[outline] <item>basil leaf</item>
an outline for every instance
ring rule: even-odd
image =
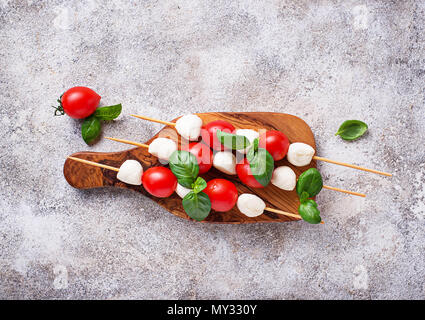
[[[228,148],[234,150],[239,150],[244,149],[250,145],[250,144],[249,140],[245,136],[224,132],[220,130],[217,130],[216,134],[218,139],[221,143],[222,144]]]
[[[338,132],[334,135],[339,135],[342,139],[347,140],[354,140],[362,136],[368,129],[368,128],[367,124],[361,121],[357,120],[348,120],[343,122],[341,126],[339,127]]]
[[[248,162],[249,162],[252,174],[257,181],[264,187],[268,185],[272,177],[274,166],[274,159],[266,149],[260,148],[254,152],[255,148],[251,148],[248,152],[247,157]]]
[[[171,170],[178,180],[178,183],[187,188],[192,188],[192,184],[194,183],[197,176],[199,172],[199,166],[196,158],[191,152],[181,150],[177,150],[172,153],[169,159],[169,165]]]
[[[320,212],[317,208],[317,203],[313,200],[308,200],[302,201],[298,209],[298,211],[303,220],[304,220],[309,223],[313,224],[317,224],[321,222]]]
[[[92,143],[99,135],[101,130],[101,125],[100,120],[96,117],[92,115],[84,119],[83,124],[82,122],[81,132],[83,140],[88,144]]]
[[[323,182],[322,177],[319,171],[314,168],[310,168],[304,172],[300,175],[297,182],[296,189],[298,196],[302,199],[306,196],[302,196],[305,191],[308,195],[308,197],[312,197],[318,194],[321,190],[323,186]]]
[[[207,183],[202,177],[198,177],[194,183],[192,185],[193,192],[196,194],[199,193],[207,187]]]
[[[209,214],[211,210],[211,202],[207,194],[203,192],[197,193],[191,191],[184,197],[182,201],[183,207],[188,215],[194,220],[201,221],[205,219]]]
[[[120,114],[122,110],[122,104],[118,104],[116,105],[101,107],[97,108],[94,113],[94,116],[100,119],[100,120],[104,120],[108,121],[117,118]]]

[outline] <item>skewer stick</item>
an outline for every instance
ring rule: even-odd
[[[323,185],[323,188],[330,190],[336,191],[348,194],[362,197],[366,197],[366,195],[362,193],[355,192],[347,190],[329,186]],[[132,141],[121,139],[113,138],[109,137],[105,137],[105,138],[110,140],[128,144],[142,147],[146,148],[150,147],[148,145],[139,143]]]
[[[372,169],[370,169],[355,165],[342,162],[333,160],[327,158],[316,156],[314,156],[313,159],[330,163],[343,166],[348,167],[355,169],[369,172],[386,176],[392,176],[392,174]],[[150,121],[160,123],[171,126],[176,126],[176,123],[164,121],[148,117],[137,115],[135,115],[131,114],[131,116],[141,119]]]
[[[372,169],[370,169],[355,165],[337,161],[322,157],[317,156],[313,156],[313,159],[330,163],[347,167],[353,168],[359,170],[365,171],[382,175],[391,177],[393,175],[390,173],[388,173]]]
[[[353,195],[362,197],[366,197],[366,194],[356,192],[342,189],[325,185],[323,185],[323,188],[326,189],[340,192]]]
[[[120,170],[117,168],[106,165],[91,161],[79,158],[69,156],[68,158],[73,160],[79,162],[94,166],[111,170],[118,172]]]
[[[132,141],[121,139],[109,137],[104,137],[107,139],[114,141],[123,143],[137,146],[147,148],[149,148],[149,145],[144,144]]]
[[[129,116],[132,116],[141,119],[146,120],[163,124],[171,126],[175,126],[176,124],[176,123],[160,120],[148,117],[137,115],[132,114]]]
[[[266,206],[265,210],[268,211],[276,213],[290,217],[296,218],[296,219],[300,220],[302,219],[300,215],[295,214],[291,213],[276,209],[267,207]]]
[[[283,215],[290,217],[297,218],[295,219],[302,220],[301,216],[296,214],[291,213],[276,209],[267,207],[266,206],[265,210],[268,211]],[[320,224],[324,224],[323,220],[322,222],[321,220]]]

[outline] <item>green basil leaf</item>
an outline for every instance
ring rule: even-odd
[[[303,220],[304,220],[309,223],[313,224],[317,224],[321,222],[320,212],[317,208],[317,203],[313,200],[310,199],[305,201],[301,203],[298,209],[298,211]]]
[[[357,120],[348,120],[343,122],[341,126],[339,127],[338,132],[334,135],[339,135],[342,139],[347,140],[354,140],[362,136],[368,129],[368,128],[367,124],[361,121]]]
[[[297,182],[296,189],[298,196],[302,199],[303,192],[306,192],[308,195],[308,197],[312,197],[318,194],[321,190],[323,186],[323,182],[322,177],[319,171],[314,168],[310,168],[304,172],[300,175]]]
[[[182,201],[183,207],[188,215],[194,220],[201,221],[205,219],[209,214],[211,210],[211,202],[207,194],[203,192],[197,193],[191,191],[184,197]]]
[[[199,193],[207,187],[207,182],[201,177],[197,177],[196,181],[192,184],[192,188],[194,193],[196,194]]]
[[[99,119],[92,115],[87,118],[85,118],[82,124],[81,131],[82,137],[84,141],[88,144],[92,143],[99,135],[101,130],[101,124]]]
[[[172,153],[169,159],[169,165],[171,170],[178,180],[178,183],[187,188],[192,188],[192,184],[194,183],[199,172],[199,166],[196,158],[191,152],[181,150],[177,150]]]
[[[260,148],[256,151],[254,151],[254,148],[251,148],[247,155],[247,159],[250,165],[251,170],[252,174],[257,181],[264,187],[268,185],[272,177],[273,172],[274,168],[274,159],[266,149]]]
[[[108,121],[117,118],[120,114],[122,110],[122,106],[120,103],[116,105],[101,107],[97,108],[95,111],[94,116],[100,119],[100,120],[104,120]]]
[[[217,130],[216,134],[219,141],[225,146],[230,149],[235,150],[239,150],[244,149],[250,145],[250,144],[249,140],[245,136],[224,132],[220,130]]]

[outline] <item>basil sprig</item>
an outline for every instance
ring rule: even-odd
[[[321,175],[319,171],[314,168],[310,168],[304,172],[300,175],[297,182],[296,189],[298,195],[300,199],[300,205],[298,211],[303,220],[312,224],[316,224],[321,222],[320,212],[317,207],[317,203],[313,200],[307,198],[313,197],[318,194],[321,190],[323,186],[323,180]]]
[[[247,148],[250,144],[249,140],[244,136],[240,135],[224,132],[220,130],[217,130],[216,134],[218,139],[221,143],[222,144],[228,148],[234,150],[239,150]]]
[[[83,140],[88,144],[94,142],[99,135],[101,131],[101,120],[108,121],[112,120],[116,118],[120,115],[122,108],[122,104],[117,104],[119,105],[108,106],[97,108],[94,113],[90,116],[84,119],[83,124],[82,122],[81,132]]]
[[[177,177],[179,185],[192,189],[182,200],[182,205],[188,216],[198,221],[204,220],[209,214],[211,210],[211,202],[207,194],[201,191],[207,187],[207,183],[202,177],[198,177],[199,170],[199,166],[195,156],[191,153],[187,151],[178,150],[173,152],[169,159],[169,166],[173,173]]]
[[[306,199],[301,202],[301,203],[298,209],[298,211],[303,220],[312,224],[317,224],[321,222],[321,219],[320,212],[317,207],[317,203],[314,200],[310,199]]]
[[[197,177],[197,178],[193,184],[192,183],[192,188],[194,193],[198,193],[205,189],[207,186],[207,184],[205,180],[201,177]]]
[[[187,151],[179,150],[175,150],[171,155],[169,159],[169,165],[171,170],[176,177],[179,184],[187,188],[192,188],[192,185],[195,181],[198,175],[199,171],[199,166],[196,157],[191,153]]]
[[[322,177],[319,171],[315,168],[310,168],[304,172],[300,175],[297,182],[296,189],[298,196],[302,199],[307,193],[307,198],[312,197],[318,194],[321,190],[323,186],[323,182]],[[302,196],[303,194],[304,192],[304,196]]]
[[[368,128],[367,124],[361,121],[357,120],[346,120],[348,121],[344,121],[340,127],[335,135],[339,135],[342,139],[347,140],[354,140],[362,136],[368,129]]]
[[[259,143],[258,138],[253,141],[253,146],[248,152],[246,157],[250,165],[251,172],[254,177],[260,184],[264,186],[264,187],[268,185],[272,177],[273,172],[274,168],[274,160],[270,153],[266,149],[258,147]]]

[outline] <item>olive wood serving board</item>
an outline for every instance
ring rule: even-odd
[[[224,120],[232,123],[235,128],[277,130],[283,132],[288,138],[290,142],[302,142],[310,145],[316,149],[314,136],[309,126],[301,119],[295,116],[287,114],[266,112],[213,112],[196,114],[202,119],[204,124],[216,120]],[[68,183],[72,186],[79,189],[86,189],[104,187],[116,187],[130,189],[140,193],[156,202],[170,212],[181,218],[192,220],[185,212],[182,206],[182,199],[175,193],[167,198],[157,198],[146,192],[142,186],[134,186],[123,183],[116,178],[117,172],[110,170],[92,166],[68,159],[64,163],[64,175]],[[232,181],[237,187],[239,194],[246,193],[256,194],[265,201],[267,207],[279,209],[287,212],[296,213],[299,205],[299,201],[296,191],[284,191],[271,184],[264,188],[251,188],[242,184],[236,175],[228,175],[221,172],[212,167],[210,171],[201,175],[206,181],[216,178],[223,178]],[[134,159],[140,161],[145,171],[152,166],[165,166],[156,157],[148,153],[147,148],[136,147],[125,151],[108,153],[84,151],[72,154],[72,156],[100,163],[119,168],[125,160]],[[251,218],[246,216],[239,211],[236,206],[228,212],[216,212],[212,210],[208,217],[202,222],[209,223],[227,223],[234,224],[264,222],[288,222],[296,219],[266,211],[262,215]],[[169,137],[181,145],[181,138],[172,126],[166,126],[148,141],[143,143],[148,144],[160,135],[162,137]],[[291,167],[295,172],[297,176],[309,168],[317,166],[314,160],[306,167],[294,167],[285,159],[275,162],[275,167],[286,165]],[[131,137],[123,137],[131,140]],[[175,122],[178,118],[171,121]]]

